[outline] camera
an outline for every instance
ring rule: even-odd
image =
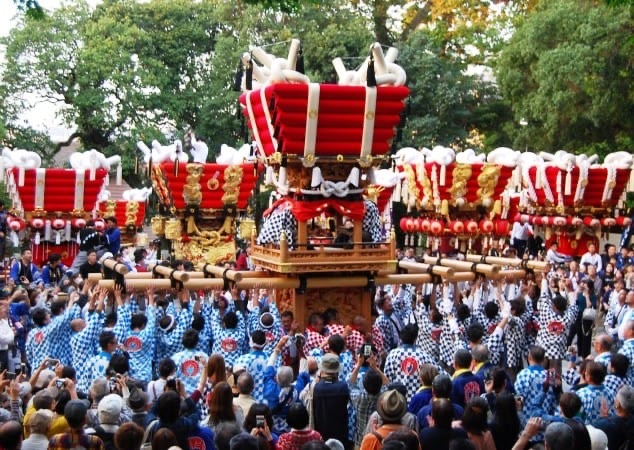
[[[372,346],[369,344],[364,344],[362,348],[362,354],[365,359],[370,358],[368,357],[372,356]]]
[[[256,428],[264,428],[265,426],[265,419],[264,415],[256,415]]]

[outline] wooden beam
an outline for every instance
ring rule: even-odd
[[[541,272],[549,272],[550,268],[548,263],[542,261],[524,260],[516,258],[509,258],[489,256],[484,256],[472,254],[466,254],[466,261],[481,263],[480,262],[487,264],[495,264],[514,267],[521,267],[524,263],[528,269],[529,269]]]

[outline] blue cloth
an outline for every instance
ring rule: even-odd
[[[432,399],[428,404],[422,407],[419,411],[417,415],[417,419],[419,426],[420,431],[421,430],[430,426],[426,418],[431,415],[432,405]],[[459,420],[462,418],[464,411],[463,407],[460,405],[452,402],[454,410],[454,419]]]
[[[123,341],[124,346],[130,357],[129,363],[130,365],[130,376],[133,378],[143,382],[148,382],[152,380],[152,363],[154,355],[155,342],[156,312],[153,306],[148,305],[145,312],[147,319],[147,323],[144,329],[137,331],[128,329],[128,333]],[[129,308],[127,312],[129,315]]]
[[[54,348],[59,345],[68,345],[68,342],[62,343],[53,341],[53,337],[57,335],[58,331],[64,327],[70,328],[69,324],[71,315],[72,308],[65,310],[65,313],[54,318],[47,324],[41,327],[36,327],[31,330],[28,335],[26,345],[26,351],[27,359],[33,368],[39,367],[46,358],[51,357]]]
[[[121,234],[119,228],[115,226],[116,227],[106,229],[105,234],[106,239],[108,248],[110,252],[114,255],[119,253],[121,242]]]
[[[608,406],[610,415],[615,415],[614,404],[614,394],[603,385],[596,386],[594,385],[589,385],[579,390],[578,389],[577,394],[581,400],[582,404],[582,412],[586,425],[594,425],[600,418],[601,405],[604,401]]]
[[[198,430],[191,432],[188,438],[188,443],[190,450],[215,450],[214,437],[214,433],[210,428],[206,427],[199,427]]]
[[[424,386],[414,395],[409,403],[408,408],[408,412],[417,415],[420,410],[425,406],[429,404],[433,396],[431,386]]]
[[[10,273],[10,277],[15,283],[18,286],[22,284],[20,281],[20,272],[22,268],[22,261],[18,260],[12,265]],[[30,267],[32,279],[31,282],[35,282],[40,278],[40,274],[37,267],[34,263],[30,263]]]
[[[523,399],[523,405],[521,419],[524,425],[531,417],[541,417],[547,414],[554,415],[557,410],[557,403],[555,394],[552,388],[549,387],[545,393],[543,389],[543,384],[547,378],[547,371],[542,367],[537,365],[533,365],[519,372],[515,382],[515,390]]]
[[[103,313],[94,311],[89,313],[86,327],[81,332],[73,332],[70,339],[70,347],[72,351],[72,367],[76,369],[78,378],[81,378],[85,372],[85,366],[94,354],[94,341],[97,340],[102,329],[103,323]]]
[[[176,377],[184,383],[187,394],[191,394],[197,387],[200,381],[200,377],[202,366],[196,359],[196,357],[206,357],[206,355],[200,351],[189,349],[185,349],[171,356],[177,368]]]
[[[451,401],[458,404],[463,407],[472,399],[479,396],[485,392],[484,384],[481,378],[475,375],[470,370],[459,374],[453,378],[452,384]]]
[[[268,357],[265,353],[259,350],[252,350],[251,352],[243,355],[238,358],[234,366],[234,371],[237,366],[243,367],[252,375],[254,382],[254,390],[252,395],[257,402],[263,402],[264,398],[264,373],[266,369]]]

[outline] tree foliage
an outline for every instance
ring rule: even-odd
[[[512,107],[516,122],[523,118],[528,122],[527,133],[530,137],[530,146],[540,150],[556,150],[561,148],[571,151],[607,153],[616,150],[631,151],[634,133],[634,51],[631,38],[634,32],[631,8],[611,8],[591,1],[551,0],[541,3],[539,8],[523,22],[513,36],[508,46],[503,50],[498,63],[498,79],[502,94]],[[512,131],[516,146],[521,144],[521,135],[516,131]]]
[[[239,144],[243,137],[244,126],[233,85],[240,56],[250,44],[265,45],[267,51],[281,56],[287,53],[290,38],[301,37],[307,75],[315,82],[336,82],[332,59],[341,56],[349,69],[359,66],[373,41],[395,45],[401,52],[399,63],[407,70],[412,93],[405,128],[398,145],[432,146],[436,143],[470,145],[471,135],[484,136],[484,143],[507,143],[500,127],[509,113],[490,86],[465,73],[470,62],[485,62],[501,43],[500,33],[508,19],[493,2],[441,0],[407,3],[400,0],[374,0],[367,2],[333,0],[319,4],[307,0],[288,10],[278,2],[207,0],[152,0],[144,3],[131,0],[105,0],[93,9],[83,0],[74,0],[36,20],[26,15],[6,40],[6,62],[0,83],[1,118],[0,137],[6,145],[55,150],[18,119],[35,96],[58,107],[65,124],[75,130],[71,138],[78,138],[84,147],[122,155],[128,180],[134,182],[131,172],[137,152],[136,140],[165,142],[181,136],[189,126],[210,146],[210,159],[222,143]],[[517,11],[532,0],[508,1]],[[466,52],[470,45],[479,51]]]

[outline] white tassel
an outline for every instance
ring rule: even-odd
[[[39,231],[37,232],[36,233],[34,239],[34,244],[36,245],[40,245],[41,239],[41,235]]]
[[[110,181],[109,177],[109,173],[107,173],[104,181],[104,186],[109,186]]]
[[[266,172],[265,181],[265,185],[269,186],[274,184],[273,181],[273,168],[272,166],[268,166]]]
[[[287,174],[286,167],[281,166],[279,170],[279,176],[278,183],[280,187],[283,187],[288,185],[287,180]]]
[[[459,239],[456,236],[454,244],[454,248],[457,250],[459,249],[460,245]]]
[[[558,171],[556,179],[556,191],[558,195],[561,195],[562,191],[562,175],[561,171]]]
[[[81,244],[80,232],[78,230],[76,238],[76,242],[78,245]]]
[[[60,245],[61,243],[61,231],[57,230],[56,232],[55,230],[55,241],[56,245]]]
[[[322,183],[323,182],[323,178],[321,173],[321,169],[318,167],[313,167],[312,172],[311,184],[311,188],[315,188],[319,187]]]
[[[10,235],[13,246],[17,248],[19,245],[19,239],[17,233],[14,231],[12,231]]]
[[[350,184],[352,185],[356,188],[358,188],[359,184],[360,174],[359,168],[355,167],[353,167],[347,180],[346,179],[346,184]]]
[[[117,185],[121,185],[122,183],[122,162],[120,162],[117,167],[116,174],[116,183]]]
[[[65,223],[65,227],[64,232],[65,236],[64,240],[67,241],[71,241],[72,237],[71,223],[68,219]]]
[[[440,186],[445,186],[446,182],[446,173],[447,167],[445,164],[441,164],[440,167]]]
[[[572,178],[571,169],[568,169],[566,174],[565,181],[564,195],[569,196],[571,195],[572,187]]]
[[[541,189],[542,187],[542,173],[541,169],[542,167],[543,166],[540,165],[536,166],[535,186],[535,189]]]
[[[50,241],[51,239],[51,233],[52,231],[51,226],[51,222],[50,220],[46,220],[45,223],[45,227],[44,240],[46,241]]]
[[[19,187],[23,187],[25,182],[25,169],[24,167],[20,167],[18,171],[18,185]]]
[[[394,188],[393,192],[392,201],[395,202],[401,202],[401,183],[399,182],[397,182]]]

